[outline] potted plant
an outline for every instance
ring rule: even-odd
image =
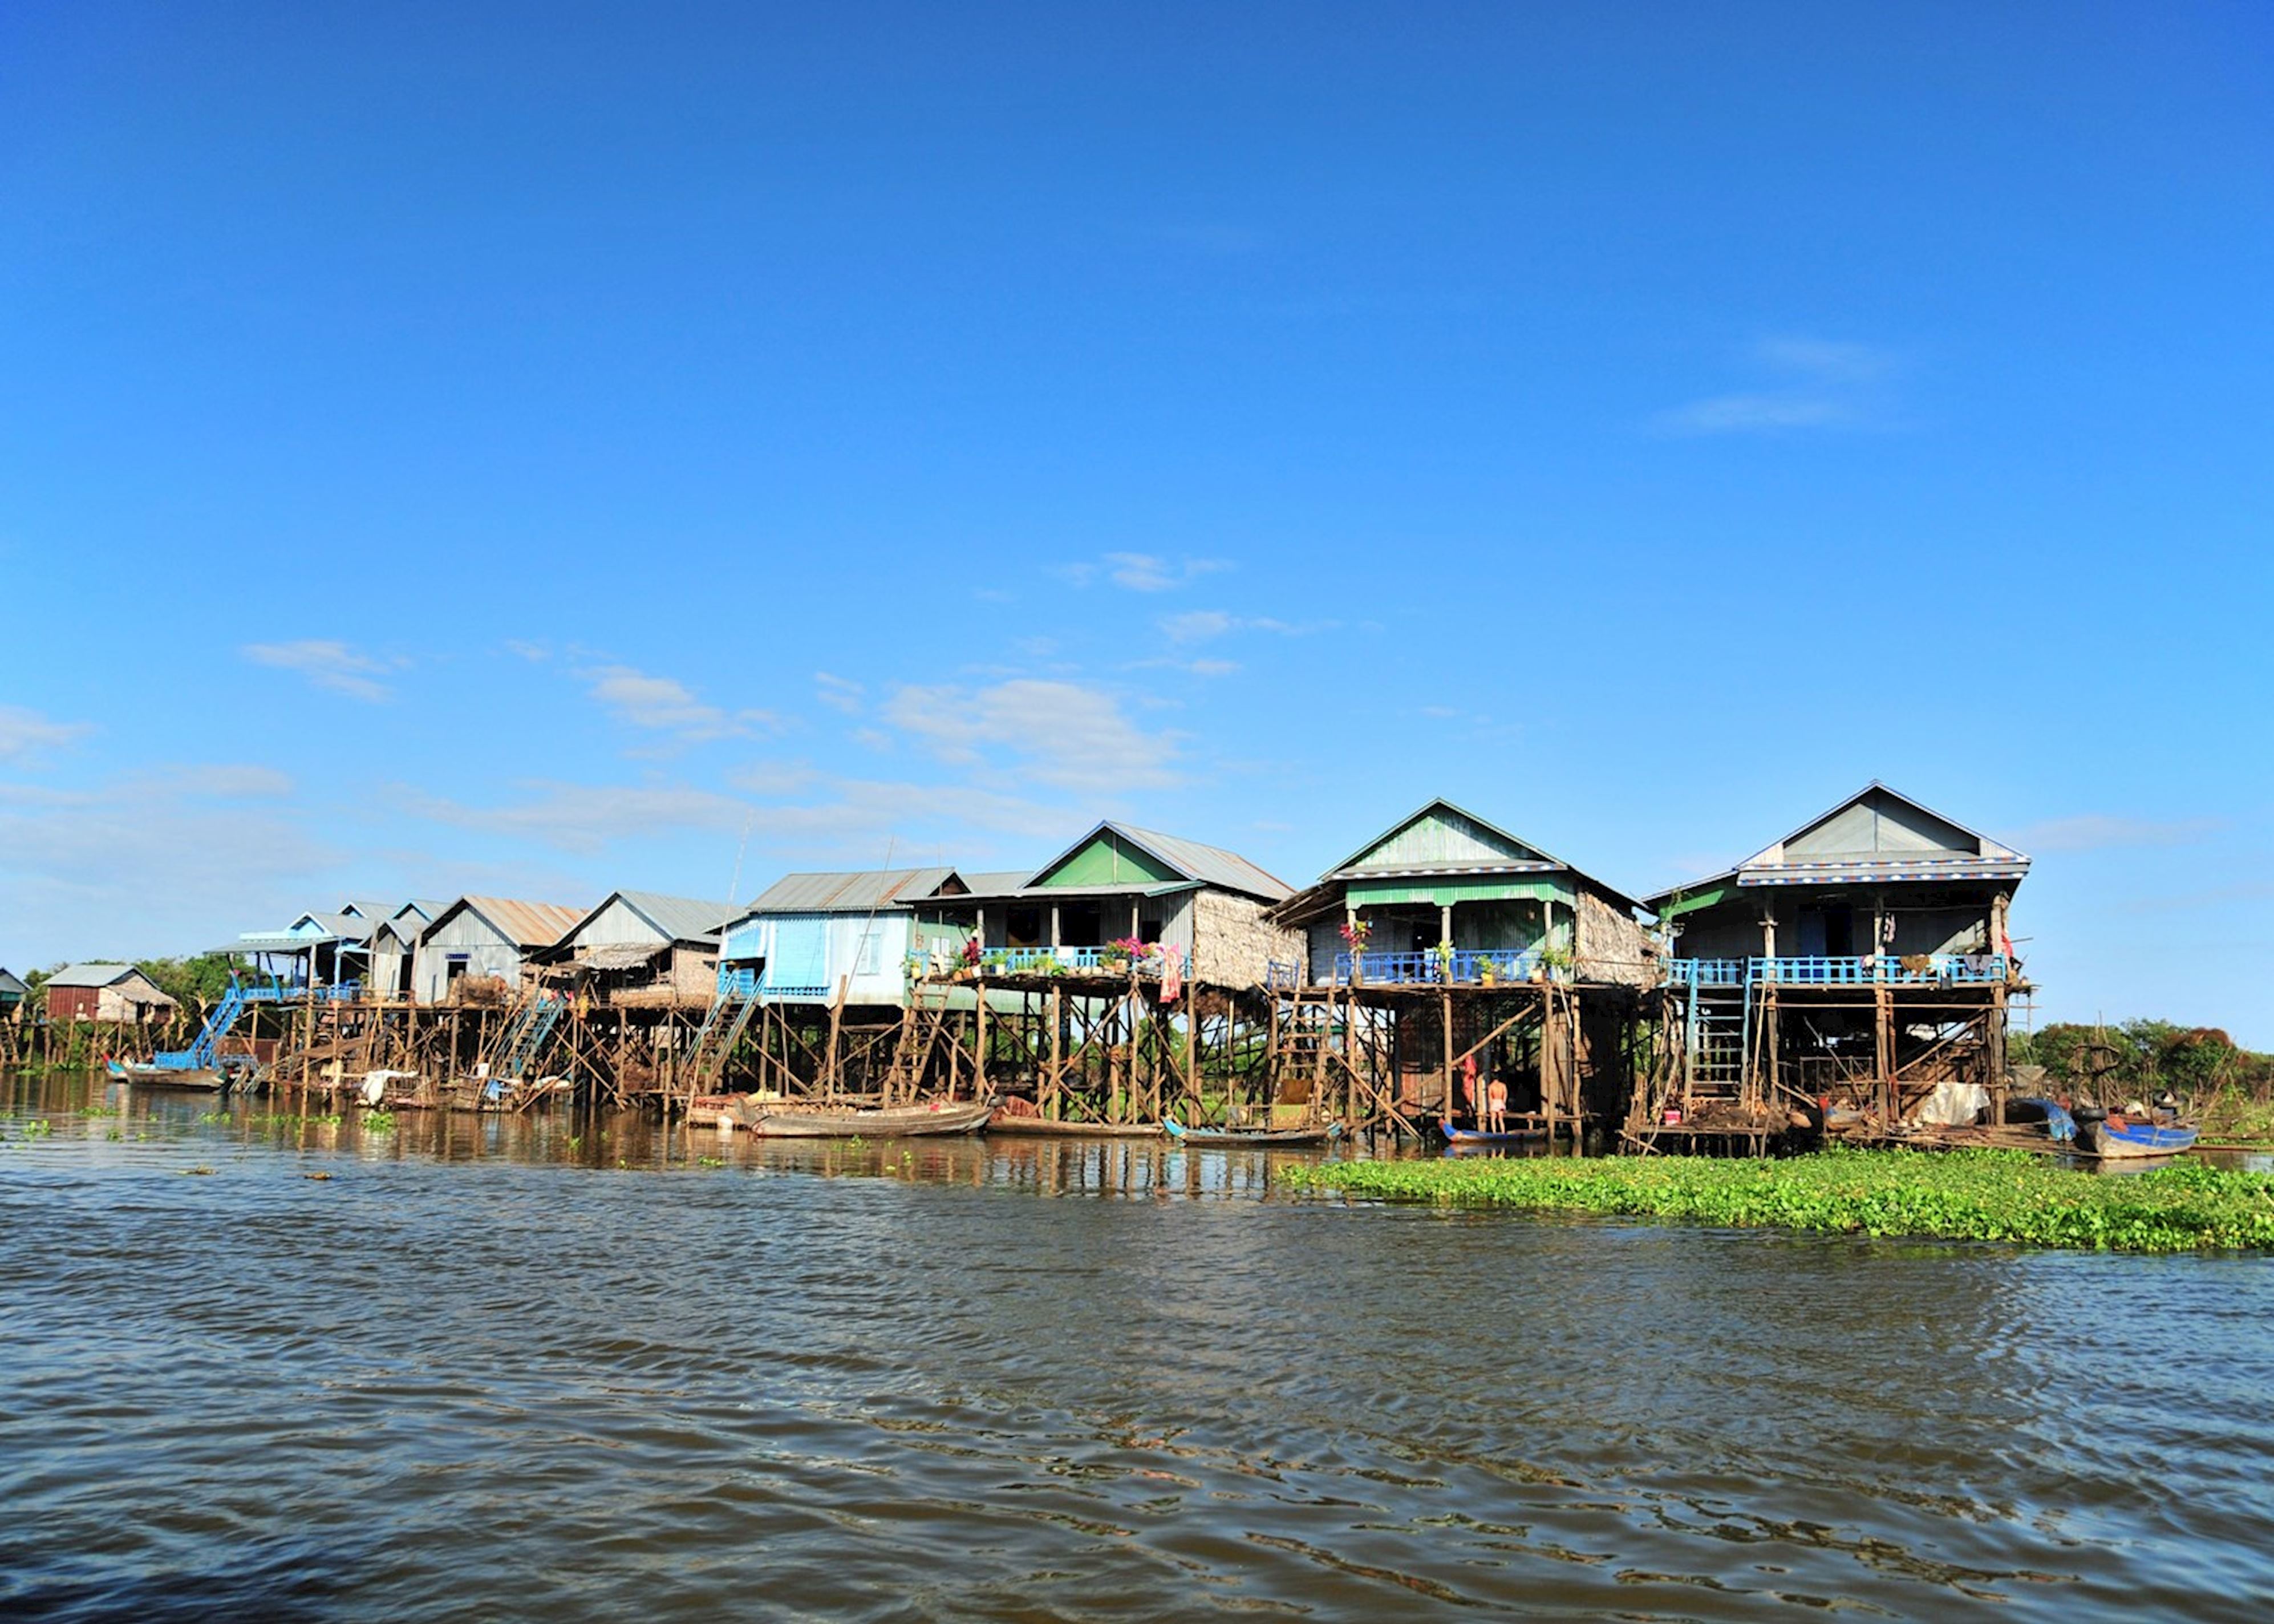
[[[1576,958],[1570,949],[1550,945],[1542,948],[1540,954],[1540,964],[1550,978],[1558,980],[1568,980],[1576,964]]]
[[[1371,933],[1371,925],[1366,921],[1352,915],[1340,928],[1340,933],[1346,945],[1350,961],[1350,978],[1353,986],[1363,981],[1362,956]]]
[[[1455,946],[1449,940],[1441,940],[1434,950],[1439,974],[1438,978],[1441,982],[1449,982],[1452,978],[1452,972],[1456,953]]]

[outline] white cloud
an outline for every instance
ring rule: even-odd
[[[776,728],[778,719],[761,710],[730,711],[702,701],[692,691],[675,679],[651,675],[627,666],[609,665],[584,672],[593,696],[625,724],[640,729],[667,734],[683,744],[704,743],[729,737],[747,737]]]
[[[751,810],[745,803],[712,791],[684,785],[584,785],[538,781],[520,785],[529,797],[506,805],[478,806],[404,789],[396,791],[401,804],[410,814],[451,826],[538,842],[565,851],[589,855],[616,842],[672,829],[740,829]]]
[[[2082,851],[2120,848],[2168,847],[2195,842],[2221,827],[2220,820],[2210,819],[2158,821],[2100,814],[2081,814],[2034,823],[2015,838],[2020,850],[2030,852]]]
[[[1176,563],[1151,555],[1116,551],[1103,555],[1109,580],[1127,590],[1147,593],[1168,591],[1191,583],[1199,577],[1229,569],[1228,562],[1219,560],[1186,558]]]
[[[1869,427],[1886,420],[1886,403],[1881,385],[1899,370],[1898,358],[1889,351],[1857,343],[1788,336],[1760,340],[1747,352],[1746,366],[1782,381],[1772,386],[1711,395],[1660,413],[1653,421],[1664,433],[1693,435]]]
[[[1148,593],[1171,591],[1188,585],[1204,576],[1231,569],[1228,560],[1186,557],[1175,560],[1152,554],[1123,551],[1107,553],[1096,562],[1077,562],[1054,567],[1051,573],[1074,585],[1086,587],[1101,577],[1124,590]]]
[[[381,702],[390,696],[390,690],[376,677],[389,668],[382,662],[358,652],[344,642],[321,639],[306,639],[284,643],[245,645],[238,650],[243,658],[257,664],[297,672],[317,686],[367,702]]]
[[[1222,610],[1193,610],[1166,616],[1158,623],[1161,631],[1173,641],[1182,643],[1209,640],[1235,632],[1254,631],[1291,637],[1306,636],[1336,629],[1337,622],[1294,623],[1270,617],[1238,616]]]
[[[93,730],[90,724],[57,722],[29,708],[0,705],[0,760],[27,764],[40,758],[47,749],[64,746]]]
[[[895,728],[922,738],[939,759],[957,765],[979,765],[994,756],[1013,759],[1020,774],[1058,787],[1092,794],[1172,785],[1181,781],[1171,765],[1177,749],[1171,734],[1141,730],[1123,714],[1119,702],[1106,692],[1071,682],[1014,679],[976,690],[953,686],[903,686],[895,691],[885,709],[885,719]]]
[[[817,699],[824,704],[849,714],[859,713],[862,707],[864,688],[861,683],[837,676],[826,671],[817,671],[814,675]]]
[[[141,956],[201,951],[248,929],[277,927],[302,909],[335,901],[346,855],[309,833],[304,815],[281,799],[290,782],[267,768],[215,765],[170,767],[70,791],[0,782],[0,961],[17,968],[95,953]]]

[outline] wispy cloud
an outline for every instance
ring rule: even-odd
[[[2159,821],[2103,814],[2082,814],[2037,822],[2015,836],[2021,849],[2029,852],[2083,851],[2120,848],[2164,848],[2194,843],[2223,827],[2220,820],[2205,819]]]
[[[1206,576],[1231,569],[1229,560],[1187,557],[1173,559],[1156,555],[1132,552],[1111,552],[1093,562],[1078,562],[1058,566],[1051,572],[1073,585],[1085,587],[1101,579],[1123,590],[1148,593],[1167,592],[1186,586]]]
[[[1337,622],[1296,623],[1270,617],[1242,616],[1220,610],[1193,610],[1163,617],[1158,623],[1161,631],[1172,641],[1181,643],[1206,641],[1238,632],[1261,632],[1291,637],[1306,636],[1336,629]]]
[[[858,714],[863,706],[864,686],[857,682],[838,676],[825,671],[817,671],[814,675],[816,696],[821,703],[848,714]]]
[[[1143,730],[1125,716],[1118,699],[1100,690],[1071,682],[1019,678],[977,689],[950,685],[900,687],[883,713],[890,725],[922,741],[943,761],[968,767],[996,758],[1015,761],[1020,774],[1058,788],[1093,793],[1174,785],[1181,780],[1171,765],[1178,752],[1172,734]]]
[[[316,686],[369,703],[385,701],[392,691],[377,678],[390,668],[383,662],[359,652],[345,642],[324,639],[305,639],[296,641],[245,645],[239,651],[243,658],[260,665],[297,672]]]
[[[478,805],[403,788],[395,790],[396,802],[410,814],[455,827],[538,842],[565,851],[589,855],[618,842],[674,829],[741,829],[750,810],[745,803],[716,792],[689,785],[596,785],[529,780],[517,786],[524,798],[500,804]]]
[[[1872,427],[1886,423],[1888,405],[1884,386],[1899,369],[1899,359],[1890,351],[1863,344],[1788,336],[1759,340],[1746,354],[1748,369],[1766,375],[1762,385],[1698,398],[1658,414],[1653,422],[1660,431],[1677,434],[1702,435]]]
[[[669,736],[681,744],[697,744],[733,737],[748,737],[775,729],[779,721],[769,712],[749,709],[732,712],[701,700],[690,689],[675,679],[645,673],[627,666],[611,664],[584,672],[592,696],[628,726]]]
[[[0,705],[0,760],[26,765],[36,760],[49,750],[65,746],[93,730],[90,724],[56,721],[28,708]]]

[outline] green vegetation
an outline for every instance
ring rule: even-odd
[[[359,1118],[359,1125],[365,1131],[375,1133],[392,1132],[396,1125],[396,1117],[393,1112],[383,1110],[368,1110]]]
[[[1630,1216],[1710,1224],[1981,1241],[2108,1250],[2166,1252],[2213,1248],[2274,1248],[2274,1176],[2225,1171],[2190,1161],[2134,1175],[2105,1176],[2074,1171],[2023,1152],[1938,1152],[1832,1151],[1776,1161],[1678,1157],[1337,1162],[1290,1167],[1280,1176],[1291,1188],[1384,1199]]]
[[[2032,1034],[2014,1033],[2008,1047],[2012,1062],[2044,1066],[2050,1080],[2066,1090],[2142,1094],[2165,1089],[2183,1097],[2202,1098],[2228,1088],[2240,1088],[2263,1102],[2274,1095],[2274,1056],[2240,1048],[2223,1030],[2205,1027],[2184,1027],[2160,1020],[2137,1019],[2110,1027],[2055,1023]]]

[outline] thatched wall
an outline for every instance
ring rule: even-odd
[[[1652,937],[1630,914],[1581,886],[1577,892],[1577,972],[1580,979],[1623,983],[1634,986],[1655,985],[1661,978],[1663,961]]]
[[[1224,986],[1246,986],[1262,984],[1270,961],[1299,965],[1305,958],[1305,939],[1302,932],[1269,924],[1262,918],[1268,904],[1250,898],[1220,891],[1202,890],[1193,895],[1193,948],[1192,968],[1193,978]]]

